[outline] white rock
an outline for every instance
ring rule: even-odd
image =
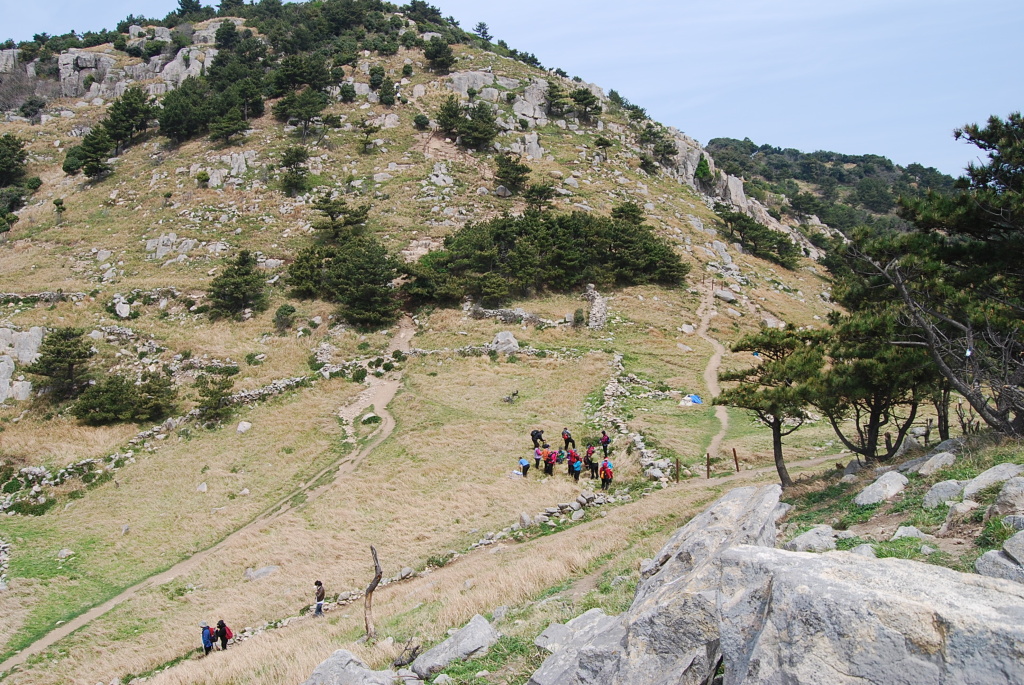
[[[860,506],[866,506],[883,502],[892,498],[903,491],[909,481],[906,477],[895,471],[890,471],[880,477],[855,497],[855,503]]]
[[[236,433],[242,434],[247,433],[252,427],[251,423],[247,421],[240,421],[236,429]]]

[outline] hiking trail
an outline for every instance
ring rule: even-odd
[[[714,306],[713,282],[707,289],[697,310],[697,314],[700,320],[697,335],[711,345],[714,351],[707,363],[703,375],[709,398],[713,399],[721,393],[718,377],[719,368],[726,349],[719,341],[708,334],[708,330],[711,319],[718,314]],[[727,408],[723,406],[715,406],[715,416],[721,425],[718,433],[713,436],[707,451],[713,457],[717,456],[722,442],[728,430],[729,418]]]
[[[307,494],[308,501],[354,470],[365,458],[391,434],[397,424],[386,408],[396,394],[401,384],[400,371],[387,378],[368,377],[369,386],[338,411],[338,416],[352,422],[372,405],[376,413],[383,421],[368,438],[366,445],[353,454],[333,463],[307,479],[296,489],[277,500],[248,523],[228,534],[215,544],[188,557],[161,572],[143,580],[103,603],[56,627],[0,664],[0,676],[8,672],[62,639],[147,589],[164,584],[181,575],[191,572],[209,557],[217,552],[236,536],[275,519],[292,508],[290,502],[296,495]],[[401,320],[398,330],[387,349],[388,355],[397,349],[408,353],[415,328],[411,320],[407,316]],[[337,475],[329,483],[316,487],[317,481],[333,470],[337,470]]]

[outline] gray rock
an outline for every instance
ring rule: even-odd
[[[450,74],[448,86],[454,91],[464,96],[468,96],[468,91],[471,87],[478,92],[482,91],[485,87],[493,85],[495,78],[492,72],[472,71],[467,72],[458,72]]]
[[[836,549],[835,532],[829,525],[819,525],[806,532],[798,536],[784,545],[784,549],[792,551],[809,552],[822,552]]]
[[[10,389],[10,398],[16,401],[28,401],[31,395],[32,385],[30,381],[12,381]]]
[[[197,486],[196,491],[201,493],[205,493],[208,491],[208,487],[206,482],[202,482]]]
[[[816,555],[745,546],[728,550],[721,555],[721,647],[726,656],[724,685],[746,683],[835,684],[1002,683],[1024,682],[1024,588],[931,565],[897,559],[874,560],[843,553]]]
[[[1018,532],[1003,543],[1002,550],[1006,554],[1019,564],[1024,564],[1024,532]]]
[[[713,294],[715,298],[722,300],[729,303],[733,303],[737,301],[737,295],[730,290],[722,289],[716,289]]]
[[[1013,477],[1005,482],[994,504],[990,506],[986,513],[986,520],[994,516],[1003,517],[1010,515],[1017,515],[1024,514],[1024,477]]]
[[[963,494],[965,499],[972,499],[978,492],[998,483],[1006,481],[1019,475],[1024,471],[1024,466],[1008,463],[1004,463],[993,467],[980,474],[966,484]]]
[[[236,429],[236,433],[242,434],[247,433],[252,427],[251,423],[247,421],[240,421]]]
[[[1012,581],[1019,583],[1024,583],[1024,568],[1005,552],[998,550],[990,550],[977,559],[974,567],[977,573],[984,576]]]
[[[255,581],[269,576],[277,572],[280,567],[275,565],[270,565],[254,570],[250,568],[245,571],[244,575],[247,581]]]
[[[920,475],[928,477],[932,475],[940,469],[953,465],[956,460],[956,456],[950,452],[940,452],[928,458],[917,470]]]
[[[339,649],[317,667],[312,674],[302,685],[393,685],[399,676],[393,670],[373,671],[362,661],[346,650]]]
[[[860,472],[863,468],[862,464],[856,460],[853,460],[844,468],[843,473],[845,475],[854,475]]]
[[[118,302],[115,306],[115,311],[117,315],[121,318],[125,319],[130,317],[131,311],[130,306],[127,302]]]
[[[73,551],[65,548],[60,550],[57,554],[57,558],[62,560],[74,555]]]
[[[512,195],[511,191],[503,185],[499,185],[494,189],[494,194],[499,197],[506,198]]]
[[[922,506],[926,509],[932,509],[960,496],[967,481],[948,480],[934,484],[925,495]]]
[[[916,527],[912,526],[900,526],[891,538],[890,540],[893,541],[904,538],[910,538],[925,539],[926,535]]]
[[[477,614],[463,627],[446,640],[420,655],[410,666],[421,678],[425,678],[444,668],[455,659],[464,659],[485,654],[491,646],[499,639],[500,635],[483,616]]]
[[[581,509],[573,512],[571,516],[571,521],[578,521],[585,517],[585,512]]]
[[[851,549],[850,552],[857,555],[872,558],[878,557],[872,544],[861,544]]]
[[[1024,529],[1024,515],[1010,515],[1003,518],[1003,524],[1019,531]]]
[[[519,519],[519,523],[522,528],[528,528],[533,525],[533,520],[527,512],[521,512]]]
[[[968,515],[980,506],[978,503],[970,500],[966,500],[962,502],[953,503],[949,508],[945,521],[938,531],[938,536],[943,536],[947,534],[953,526],[965,520]]]
[[[601,608],[595,608],[564,624],[552,624],[534,643],[552,653],[528,681],[528,685],[563,685],[569,683],[594,683],[609,682],[606,678],[618,659],[622,656],[622,643],[625,636],[625,630],[620,617],[607,616]]]
[[[508,331],[500,331],[495,337],[490,346],[493,349],[500,353],[509,354],[519,351],[520,347],[518,342],[513,334]]]
[[[866,506],[879,503],[892,498],[903,491],[909,480],[904,476],[894,470],[881,475],[874,483],[870,485],[855,497],[855,503],[860,506]]]
[[[964,442],[964,438],[960,437],[961,438],[952,438],[944,441],[935,446],[930,452],[929,454],[936,454],[942,452],[951,452],[955,454],[959,452]]]

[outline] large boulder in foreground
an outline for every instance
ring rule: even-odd
[[[641,567],[642,580],[631,608],[622,616],[611,618],[593,614],[581,624],[567,624],[577,636],[567,639],[560,631],[551,632],[551,641],[561,644],[531,678],[530,685],[620,684],[629,685],[636,683],[695,684],[707,682],[720,659],[717,615],[718,557],[722,551],[737,544],[776,545],[776,521],[789,507],[779,503],[781,488],[777,485],[733,489],[675,533],[656,557]]]
[[[501,636],[482,615],[476,614],[466,625],[444,641],[417,657],[411,665],[412,670],[421,677],[425,678],[445,668],[448,664],[457,659],[465,659],[483,655]]]
[[[311,676],[301,685],[393,685],[399,675],[392,670],[380,671],[373,671],[363,662],[347,650],[339,649],[317,667]]]
[[[822,555],[740,546],[721,554],[721,638],[725,661],[725,685],[748,683],[776,683],[816,685],[823,683],[881,683],[892,684],[943,683],[999,685],[1024,682],[1024,586],[920,563],[891,558],[874,560],[839,551]]]

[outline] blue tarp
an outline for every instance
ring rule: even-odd
[[[702,400],[699,395],[694,394],[692,394],[687,397],[695,404],[703,404]]]

